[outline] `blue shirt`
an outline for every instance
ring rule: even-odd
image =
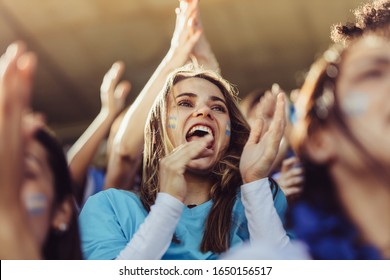
[[[108,189],[97,194],[89,198],[83,208],[79,218],[83,253],[86,259],[115,259],[131,239],[148,214],[137,195],[128,191],[113,189]],[[172,242],[162,259],[182,259],[186,260],[195,259],[215,259],[219,257],[218,254],[211,252],[202,253],[199,248],[203,237],[204,227],[207,217],[212,206],[212,201],[210,200],[193,208],[185,207],[178,224],[177,224],[175,233],[179,243]],[[244,208],[239,193],[232,212],[231,247],[238,245],[249,239],[249,233]],[[279,216],[283,221],[287,206],[287,202],[283,193],[280,189],[272,190],[274,194],[274,204]]]

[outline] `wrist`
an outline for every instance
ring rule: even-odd
[[[162,62],[164,68],[165,68],[170,72],[177,68],[181,67],[186,64],[189,60],[189,54],[185,54],[181,53],[181,50],[177,48],[170,48],[168,52],[164,58]]]
[[[257,174],[255,175],[250,175],[242,176],[242,179],[244,184],[248,184],[256,181],[261,180],[265,178],[269,178],[267,177],[269,176],[261,174]]]
[[[112,111],[111,111],[107,108],[101,108],[100,113],[99,111],[98,117],[104,119],[104,120],[108,120],[113,121],[116,117],[118,114]]]
[[[161,190],[163,191],[160,191],[160,193],[168,194],[170,196],[174,198],[182,203],[184,203],[185,199],[185,197],[184,196],[179,194],[176,192],[169,191],[165,190]]]

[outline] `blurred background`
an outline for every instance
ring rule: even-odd
[[[45,113],[49,124],[58,134],[65,144],[70,144],[78,138],[100,110],[100,84],[105,73],[115,60],[124,60],[126,67],[124,78],[133,84],[128,100],[128,106],[134,100],[169,48],[175,22],[174,8],[178,6],[178,0],[0,0],[0,50],[2,54],[9,44],[18,39],[25,41],[29,49],[37,53],[39,62],[33,97],[33,109]],[[300,86],[305,74],[313,60],[330,45],[330,25],[340,22],[344,22],[352,18],[351,11],[362,2],[358,0],[279,0],[275,1],[255,0],[201,0],[200,5],[204,30],[219,61],[223,76],[239,87],[241,98],[254,88],[269,88],[275,81],[288,91]]]

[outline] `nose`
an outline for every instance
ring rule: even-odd
[[[196,117],[201,117],[213,119],[212,112],[212,110],[206,105],[199,107],[198,109],[194,111],[193,116]]]

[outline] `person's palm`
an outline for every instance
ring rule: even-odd
[[[277,98],[271,94],[267,94],[257,107],[259,111],[255,124],[251,129],[251,133],[242,153],[240,163],[240,171],[244,183],[251,182],[268,176],[273,163],[277,154],[284,130],[285,126],[284,94],[279,94]],[[275,109],[272,116],[268,115],[269,105],[273,103]]]

